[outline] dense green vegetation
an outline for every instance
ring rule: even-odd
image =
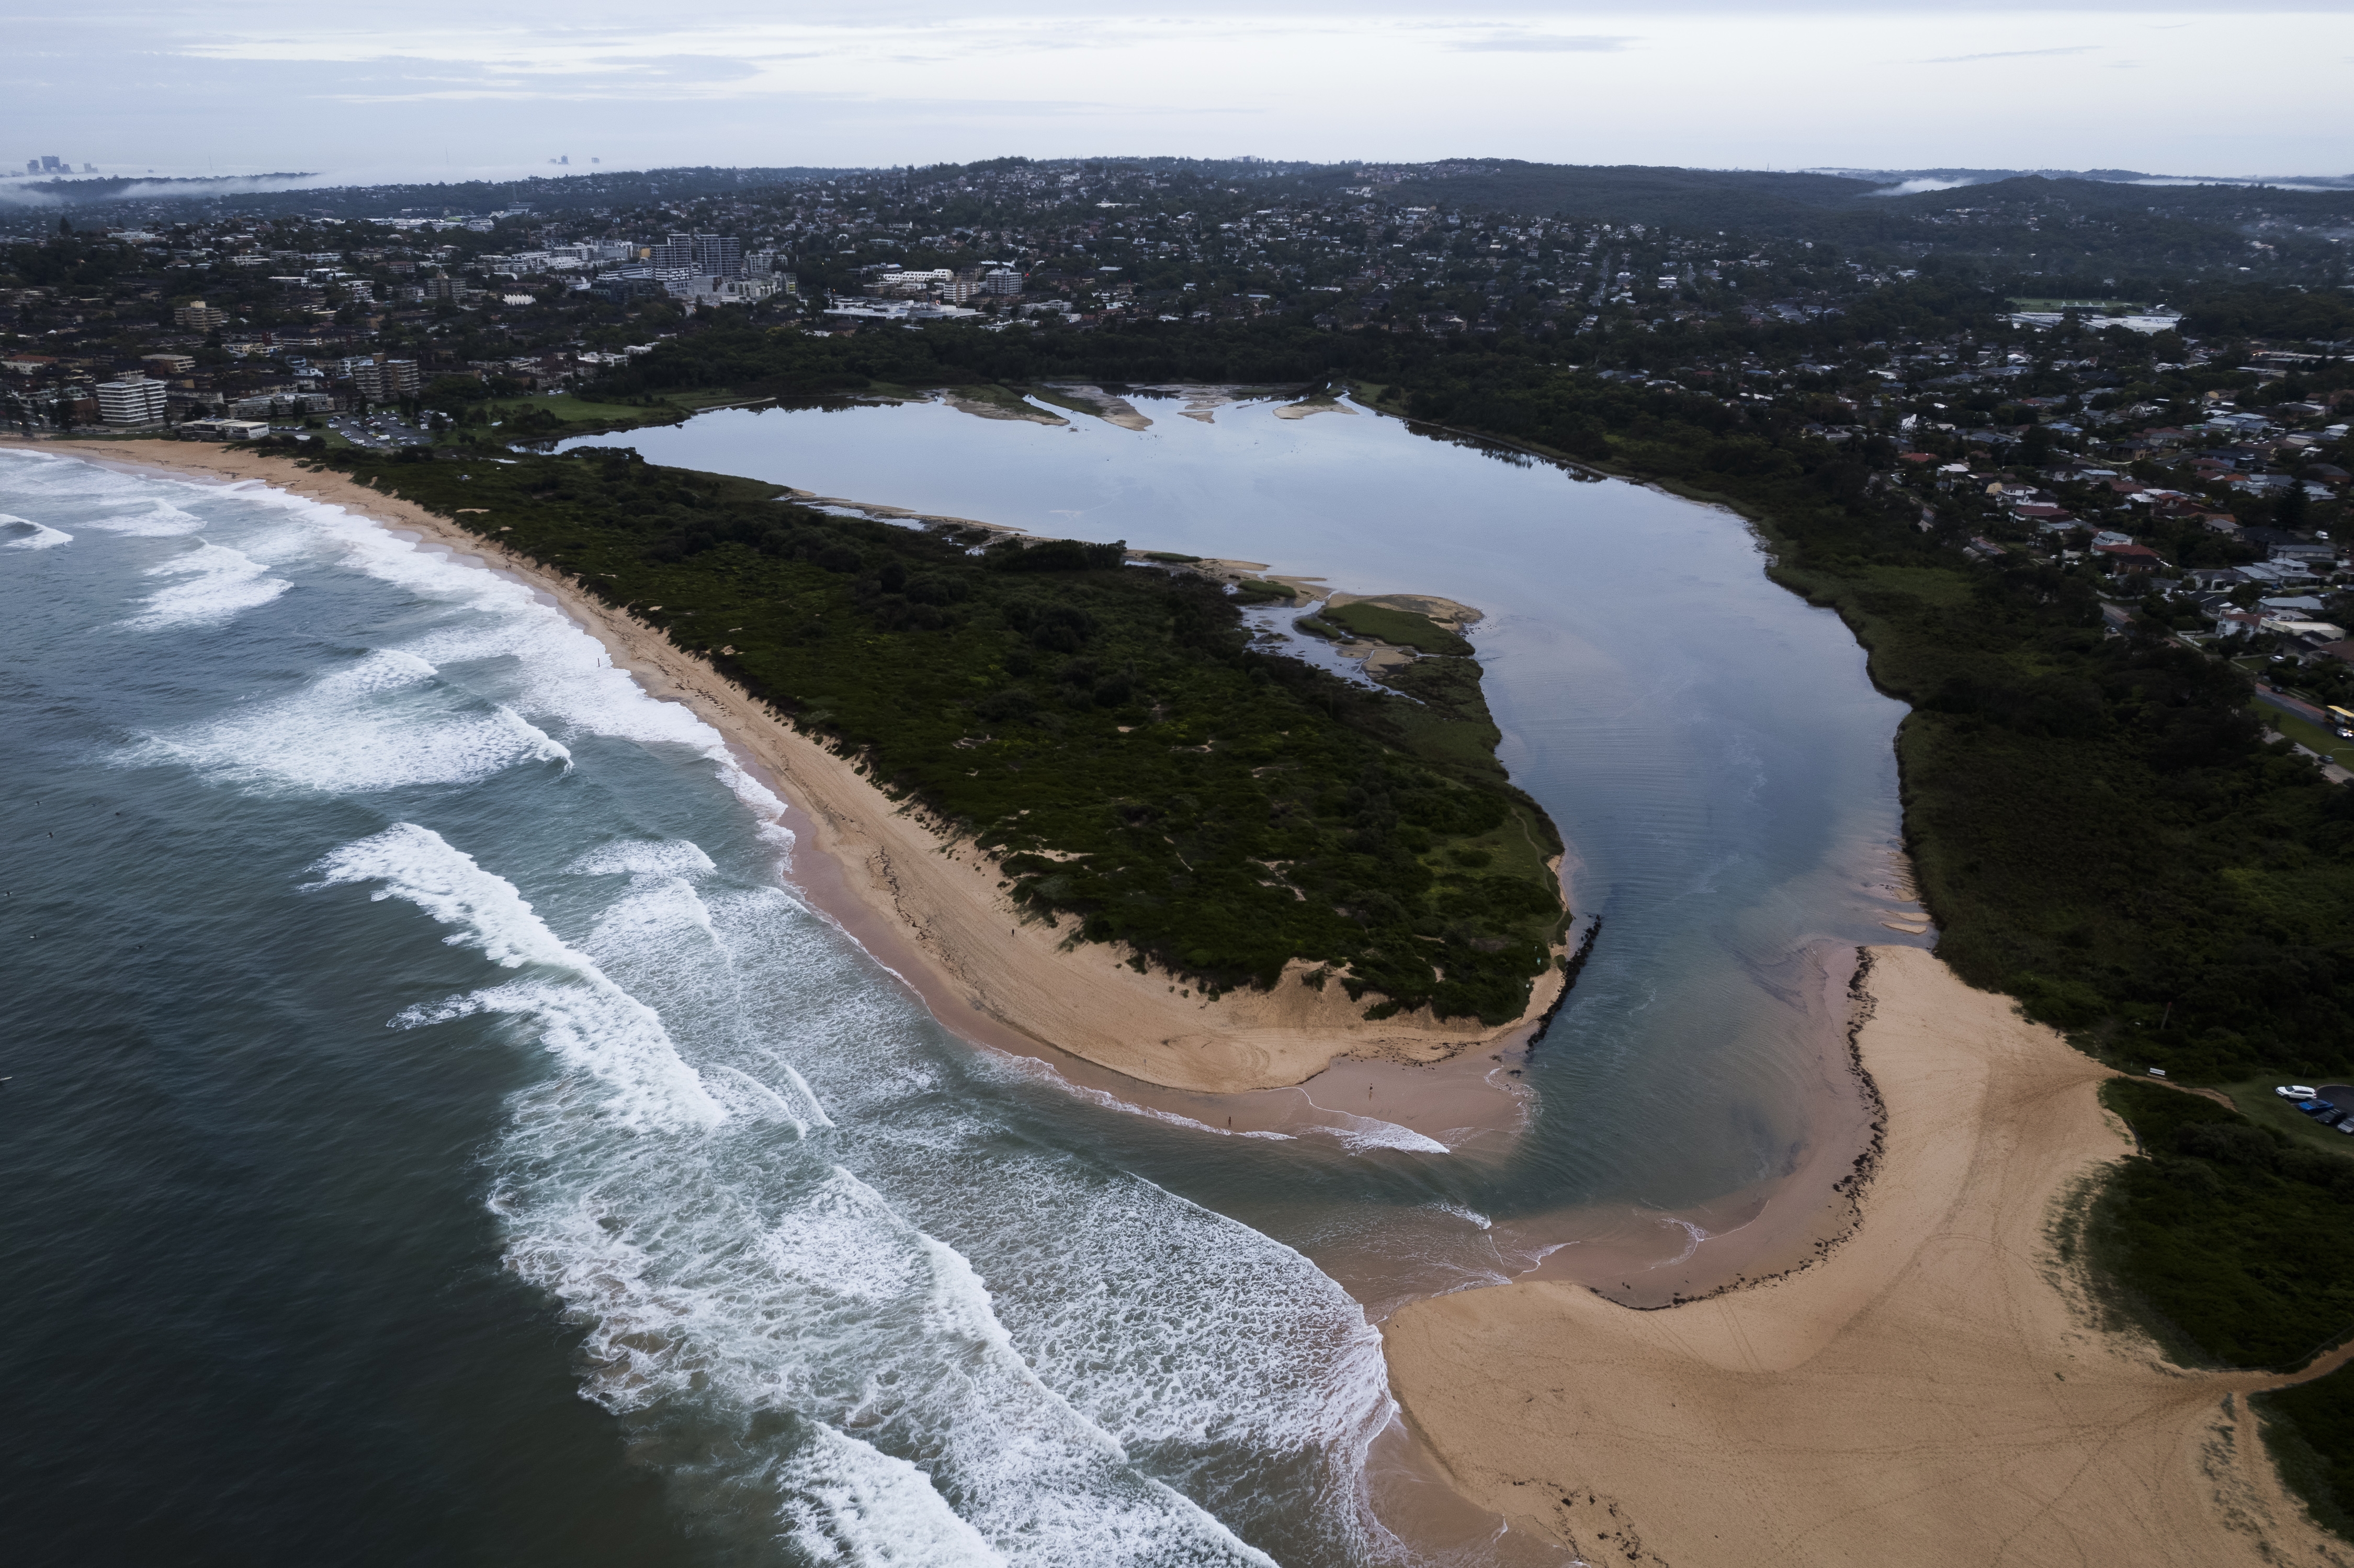
[[[650,465],[624,448],[516,461],[332,452],[336,464],[566,571],[715,662],[862,766],[879,785],[921,806],[997,857],[1017,899],[1087,941],[1111,943],[1207,991],[1275,984],[1294,959],[1317,966],[1305,983],[1340,985],[1374,1017],[1421,1006],[1495,1024],[1519,1014],[1566,920],[1547,862],[1561,847],[1548,819],[1505,780],[1474,662],[1459,656],[1417,661],[1397,682],[1405,696],[1364,690],[1297,661],[1251,652],[1234,595],[1182,568],[1123,565],[1123,546],[1015,540],[826,516],[788,503],[779,487]],[[1448,636],[1420,618],[1400,617],[1402,630],[1435,642]]]
[[[2292,1369],[2354,1331],[2354,1252],[2340,1244],[2354,1222],[2354,1158],[2306,1147],[2212,1100],[2147,1081],[2112,1080],[2103,1087],[2104,1101],[2133,1128],[2143,1157],[2126,1161],[2108,1186],[2090,1234],[2094,1251],[2133,1305],[2149,1316],[2177,1348],[2226,1365]]]
[[[2292,1369],[2354,1332],[2354,1256],[2340,1244],[2354,1215],[2354,1160],[2193,1095],[2146,1081],[2112,1080],[2102,1098],[2133,1128],[2143,1156],[2125,1162],[2102,1193],[2087,1234],[2093,1255],[2127,1309],[2153,1328],[2179,1356],[2232,1365]],[[2354,1366],[2295,1387],[2256,1396],[2270,1446],[2285,1477],[2327,1526],[2354,1536]]]
[[[2037,563],[1971,561],[1955,549],[1957,519],[1940,514],[1924,532],[1919,497],[1893,484],[1895,446],[1877,435],[1840,447],[1810,437],[1801,414],[1665,386],[1602,381],[1522,339],[1468,344],[1269,324],[989,334],[945,329],[829,338],[722,324],[639,358],[613,385],[629,395],[737,382],[768,389],[1011,382],[1053,376],[1142,383],[1180,378],[1251,382],[1346,376],[1382,385],[1384,406],[1435,423],[1492,433],[1740,506],[1776,543],[1779,580],[1843,614],[1870,652],[1874,682],[1915,708],[1900,733],[1908,840],[1949,961],[1972,983],[2007,991],[2111,1059],[2213,1081],[2354,1067],[2354,1015],[2343,990],[2354,969],[2354,796],[2257,736],[2243,675],[2169,644],[2147,622],[2127,637],[2105,636],[2091,580]],[[1987,303],[1980,290],[1929,279],[1876,294],[1871,312],[1806,328],[1831,338],[1928,330],[1975,318]]]
[[[1419,615],[1360,600],[1321,611],[1320,619],[1356,635],[1403,646],[1410,646],[1426,654],[1467,656],[1472,652],[1469,641]]]
[[[1843,613],[1869,651],[1874,682],[1915,708],[1900,731],[1906,832],[1925,898],[1944,931],[1939,952],[1973,983],[2006,991],[2113,1059],[2216,1079],[2338,1070],[2354,1055],[2354,1022],[2341,982],[2354,969],[2354,799],[2280,746],[2261,747],[2242,674],[2164,641],[2154,627],[2107,637],[2090,581],[2036,562],[1971,563],[1917,524],[1918,502],[1874,496],[1872,450],[1846,451],[1672,391],[1587,395],[1558,389],[1553,412],[1537,397],[1487,396],[1489,418],[1516,414],[1541,437],[1584,417],[1604,426],[1616,462],[1744,505],[1778,544],[1780,580]]]
[[[2001,293],[1967,279],[1925,277],[1859,297],[1840,315],[1807,322],[1723,320],[1681,323],[1608,340],[1532,341],[1512,334],[1467,345],[1442,338],[1381,333],[1325,333],[1290,317],[1200,323],[1141,322],[1098,333],[1050,327],[1002,333],[960,325],[830,336],[762,325],[730,312],[614,369],[586,395],[622,398],[728,388],[737,397],[803,397],[954,387],[986,397],[990,387],[1066,380],[1149,386],[1164,381],[1277,386],[1350,380],[1400,386],[1445,404],[1459,422],[1507,435],[1529,415],[1498,408],[1498,423],[1483,418],[1485,395],[1550,379],[1568,368],[1664,365],[1692,352],[1753,351],[1784,357],[1829,351],[1900,333],[1939,333],[1982,324],[2009,305]]]
[[[2265,1439],[2287,1482],[2307,1502],[2321,1523],[2343,1536],[2354,1540],[2354,1365],[2296,1386],[2253,1396],[2252,1403],[2265,1418]]]

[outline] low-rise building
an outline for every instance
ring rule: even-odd
[[[184,422],[179,429],[184,439],[212,439],[234,440],[260,440],[270,434],[268,421],[230,418],[207,418]]]

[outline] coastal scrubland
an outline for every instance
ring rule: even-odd
[[[2118,1167],[2098,1199],[2084,1235],[2115,1303],[2153,1331],[2179,1359],[2194,1363],[2294,1371],[2354,1332],[2354,1254],[2336,1244],[2354,1222],[2354,1158],[2313,1144],[2210,1099],[2147,1081],[2119,1079],[2104,1086],[2102,1098],[2132,1128],[2139,1153]],[[2323,1522],[2345,1534],[2354,1528],[2354,1372],[2348,1366],[2301,1384],[2253,1396],[2267,1418],[2266,1436],[2285,1475]]]
[[[334,452],[335,465],[570,577],[722,670],[863,768],[874,784],[993,857],[1017,906],[1212,995],[1284,980],[1344,991],[1372,1020],[1416,1010],[1499,1025],[1522,1014],[1567,920],[1550,863],[1562,846],[1546,815],[1505,779],[1474,660],[1459,655],[1417,659],[1396,674],[1396,692],[1369,689],[1251,646],[1234,592],[1180,564],[1129,564],[1123,544],[1032,540],[984,530],[912,527],[812,511],[777,486],[649,465],[627,448],[557,456],[415,458]],[[1457,647],[1434,623],[1404,615],[1392,630]]]

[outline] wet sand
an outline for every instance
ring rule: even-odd
[[[1437,1463],[1471,1500],[1526,1522],[1590,1561],[1690,1564],[1988,1564],[2349,1563],[2354,1554],[2317,1530],[2278,1482],[2244,1395],[2290,1381],[2264,1373],[2193,1373],[2170,1365],[2140,1333],[2108,1327],[2061,1243],[2082,1202],[2130,1140],[2094,1096],[2109,1071],[2019,1015],[2007,999],[1970,990],[1923,948],[1877,948],[1859,994],[1858,1057],[1885,1103],[1886,1141],[1853,1234],[1814,1267],[1680,1306],[1634,1311],[1576,1284],[1543,1281],[1463,1292],[1407,1306],[1384,1325],[1394,1391]]]
[[[1792,963],[1802,974],[1797,1000],[1816,1050],[1797,1068],[1804,1139],[1779,1171],[1699,1205],[1666,1212],[1624,1204],[1519,1217],[1494,1227],[1499,1251],[1532,1259],[1515,1282],[1568,1281],[1626,1307],[1648,1309],[1694,1300],[1819,1266],[1856,1233],[1862,1216],[1861,1200],[1882,1153],[1884,1114],[1874,1083],[1861,1067],[1851,1026],[1859,955],[1851,947],[1822,942],[1798,954]]]
[[[1077,406],[1076,409],[1117,427],[1133,431],[1141,431],[1150,428],[1152,422],[1124,397],[1115,395],[1094,384],[1046,383],[1041,391],[1052,400],[1064,400]]]

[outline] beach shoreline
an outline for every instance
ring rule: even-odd
[[[2245,1394],[2316,1376],[2354,1355],[2352,1346],[2296,1374],[2187,1372],[2100,1309],[2080,1254],[2063,1255],[2058,1235],[2131,1141],[2096,1098],[2108,1070],[1995,994],[1972,991],[1925,948],[1875,946],[1855,993],[1855,1061],[1879,1095],[1884,1130],[1851,1234],[1810,1267],[1653,1310],[1631,1310],[1579,1284],[1537,1281],[1465,1291],[1405,1306],[1383,1324],[1394,1389],[1409,1426],[1462,1493],[1586,1558],[1673,1563],[1863,1564],[2354,1563],[2354,1554],[2317,1529],[2275,1473]]]
[[[921,996],[946,1027],[977,1043],[1049,1061],[1074,1058],[1141,1085],[1186,1096],[1235,1096],[1298,1088],[1341,1061],[1397,1075],[1401,1090],[1429,1067],[1479,1052],[1501,1053],[1526,1044],[1567,982],[1558,963],[1537,977],[1524,1014],[1501,1026],[1432,1019],[1426,1011],[1369,1022],[1338,987],[1311,989],[1298,980],[1310,966],[1296,961],[1270,991],[1239,991],[1208,1001],[1159,969],[1136,970],[1108,947],[1075,943],[1060,923],[1016,906],[1003,893],[995,863],[872,785],[854,762],[797,731],[765,704],[653,627],[584,592],[567,577],[434,512],[331,470],[312,471],[285,458],[179,441],[123,440],[88,444],[6,439],[8,446],[217,482],[259,482],[402,531],[526,585],[586,630],[655,698],[680,702],[718,730],[733,750],[799,811],[792,876],[811,902]],[[1497,1126],[1517,1123],[1520,1102],[1499,1091],[1485,1118]],[[1284,1118],[1267,1108],[1270,1131]]]
[[[1884,1152],[1884,1112],[1874,1083],[1860,1064],[1851,1021],[1853,995],[1865,969],[1852,946],[1823,940],[1808,946],[1790,960],[1812,1050],[1797,1068],[1802,1135],[1783,1168],[1706,1202],[1663,1212],[1624,1203],[1532,1213],[1496,1223],[1491,1237],[1500,1251],[1540,1260],[1513,1277],[1514,1284],[1556,1281],[1585,1288],[1623,1308],[1649,1310],[1684,1305],[1818,1266],[1854,1236],[1862,1218],[1861,1200]]]

